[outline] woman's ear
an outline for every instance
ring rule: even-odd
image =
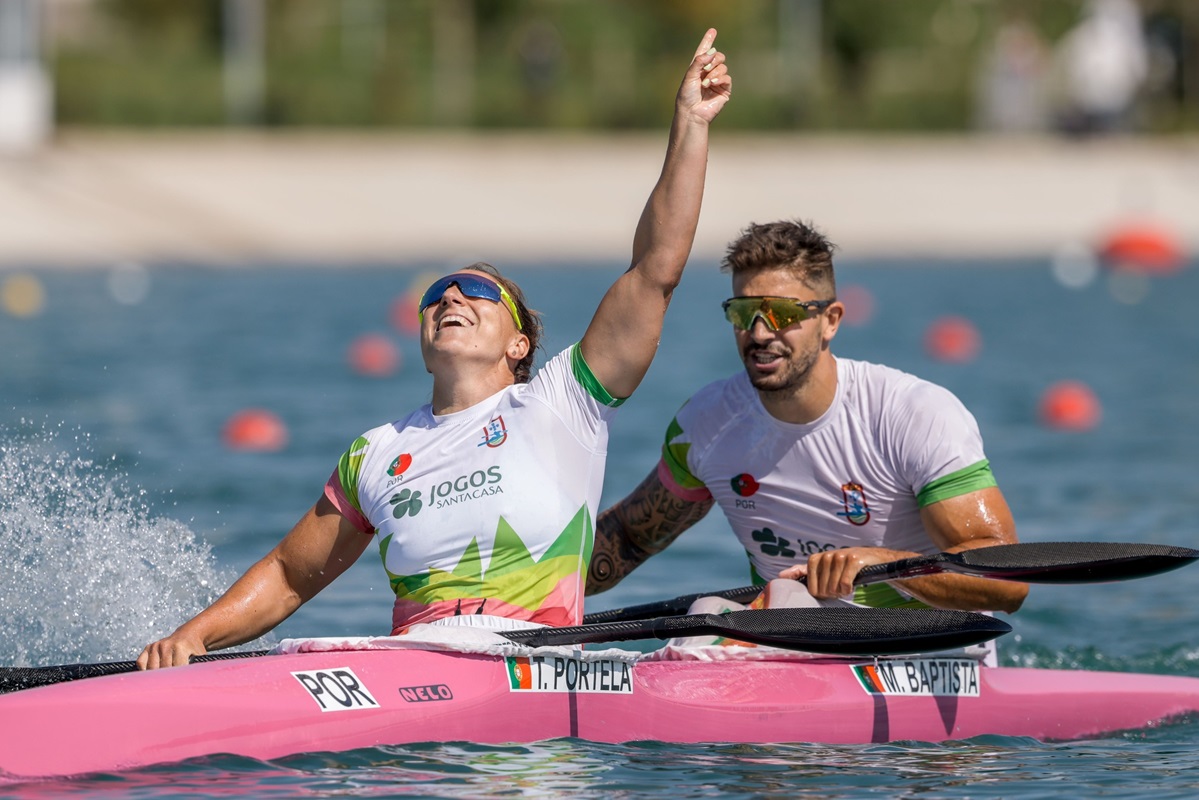
[[[530,344],[528,337],[524,334],[520,334],[512,339],[506,351],[506,356],[516,362],[523,360],[528,355]]]

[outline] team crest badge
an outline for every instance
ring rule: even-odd
[[[851,482],[842,485],[841,489],[843,496],[844,511],[836,513],[839,516],[845,517],[852,524],[860,526],[870,521],[870,513],[864,489],[860,484]]]
[[[489,423],[483,428],[483,439],[477,446],[486,446],[490,448],[498,447],[505,442],[508,434],[502,415],[491,419]]]

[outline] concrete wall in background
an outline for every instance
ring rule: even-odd
[[[662,165],[666,133],[589,136],[432,134],[423,136],[363,136],[220,134],[70,134],[28,158],[0,160],[0,265],[109,265],[124,261],[191,260],[222,263],[273,261],[332,263],[425,260],[453,263],[582,260],[623,261],[629,257],[633,228]],[[716,135],[712,143],[708,181],[695,255],[714,259],[747,222],[793,217],[809,218],[839,244],[843,257],[996,256],[1050,255],[1065,247],[1093,244],[1113,226],[1133,219],[1153,222],[1172,232],[1191,253],[1199,253],[1199,140],[1016,138],[1007,137],[885,138]]]

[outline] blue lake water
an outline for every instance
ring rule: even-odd
[[[317,497],[339,454],[357,434],[429,400],[430,385],[414,338],[391,326],[391,306],[419,275],[447,264],[224,270],[175,264],[147,271],[38,271],[45,306],[35,316],[0,315],[0,665],[131,659],[145,642],[170,631],[270,548]],[[1194,545],[1199,492],[1199,269],[1146,281],[1102,274],[1080,289],[1056,281],[1048,261],[842,263],[838,278],[844,296],[868,292],[875,308],[867,322],[843,327],[833,347],[838,355],[886,363],[946,385],[965,401],[979,421],[992,464],[1026,541],[1092,540]],[[268,763],[226,757],[13,790],[14,796],[134,797],[447,796],[757,796],[979,798],[1083,796],[1192,798],[1199,790],[1199,725],[1179,724],[1095,741],[1060,743],[993,737],[936,745],[602,745],[572,740],[506,747],[434,744],[299,756]],[[1195,633],[1199,568],[1153,578],[1096,586],[1036,587],[1000,645],[1004,664],[1199,674],[1199,638]],[[613,425],[604,504],[629,492],[654,465],[666,423],[691,390],[740,368],[718,303],[729,294],[727,277],[697,260],[675,296],[656,363]],[[717,512],[609,593],[590,599],[593,610],[746,584],[747,564]],[[275,637],[384,633],[390,621],[390,593],[377,559],[369,555],[279,629]],[[601,294],[624,265],[505,267],[545,316],[547,354],[578,340]],[[1084,381],[1102,404],[1103,420],[1085,433],[1049,429],[1037,417],[1041,395],[1060,379]],[[221,440],[222,425],[246,407],[270,409],[286,423],[290,443],[279,452],[233,452]],[[967,364],[938,361],[923,346],[928,325],[945,314],[968,318],[981,334],[981,352]],[[351,342],[367,333],[383,334],[400,349],[404,365],[390,378],[356,375],[346,358]]]

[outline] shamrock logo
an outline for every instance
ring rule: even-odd
[[[408,489],[403,489],[388,500],[393,507],[393,516],[398,519],[402,519],[405,515],[416,516],[423,506],[420,490],[412,491]]]
[[[795,557],[797,552],[789,548],[790,542],[784,538],[776,536],[770,528],[764,528],[760,530],[753,530],[751,534],[753,540],[760,543],[760,548],[763,553],[768,556]]]

